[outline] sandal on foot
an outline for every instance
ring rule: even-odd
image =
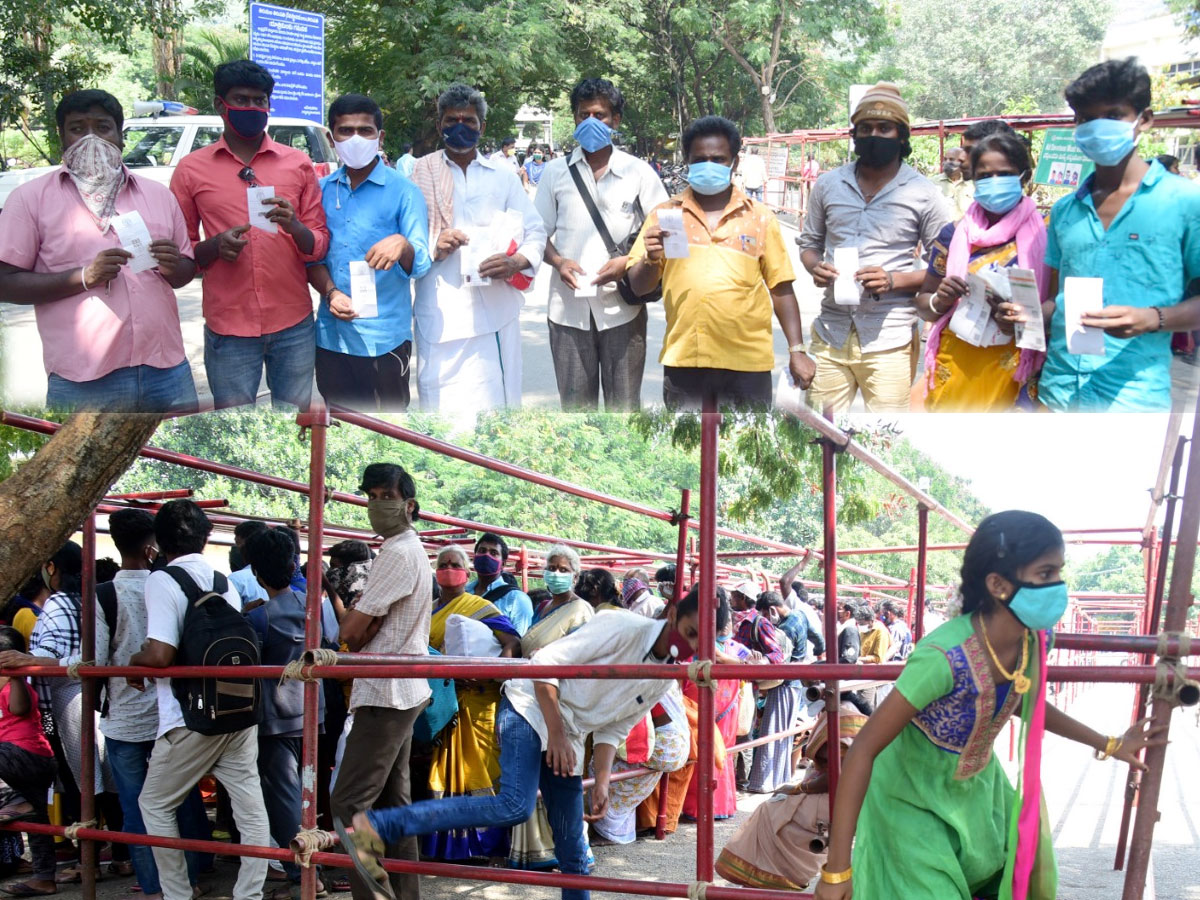
[[[110,861],[107,867],[107,872],[109,875],[122,877],[126,876],[130,876],[134,874],[133,865],[130,860],[123,860],[121,861]]]
[[[386,851],[382,841],[367,836],[351,835],[341,820],[335,817],[333,825],[343,847],[360,875],[371,889],[375,900],[396,900],[388,875],[378,861]]]
[[[18,897],[31,897],[52,895],[57,893],[57,888],[43,889],[35,888],[25,882],[15,882],[4,885],[0,885],[0,891],[9,896]]]
[[[348,877],[337,875],[332,878],[328,884],[328,891],[332,893],[348,893],[352,890],[350,881]]]

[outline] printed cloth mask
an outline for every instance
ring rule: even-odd
[[[495,557],[485,554],[476,554],[473,559],[474,569],[478,574],[486,576],[494,575],[500,572],[502,565],[502,561]]]
[[[575,575],[569,572],[544,571],[542,578],[547,588],[554,595],[561,595],[571,590],[575,580]]]
[[[385,538],[396,536],[411,526],[407,500],[371,499],[368,503],[367,511],[370,524],[373,530]]]
[[[435,577],[439,585],[446,588],[456,588],[461,587],[466,584],[469,579],[469,574],[466,569],[447,568],[436,570]]]
[[[268,110],[255,107],[237,107],[225,105],[228,124],[237,135],[246,140],[252,140],[258,138],[266,129],[269,114]]]
[[[1018,620],[1028,628],[1038,631],[1051,629],[1061,618],[1066,610],[1069,598],[1067,586],[1063,580],[1053,583],[1036,585],[1022,582],[1014,582],[1018,589],[1009,602],[1009,609]]]
[[[606,123],[593,116],[589,116],[576,126],[574,137],[584,151],[591,153],[598,151],[611,144],[613,131]]]
[[[688,182],[691,188],[698,193],[705,195],[716,195],[728,188],[731,182],[732,167],[710,162],[699,162],[688,165]]]
[[[1082,153],[1098,165],[1107,166],[1114,166],[1121,162],[1135,147],[1137,142],[1134,133],[1136,122],[1100,118],[1087,122],[1076,127],[1075,132],[1075,143]]]
[[[1024,192],[1020,176],[1012,175],[998,175],[975,180],[974,200],[987,211],[998,214],[1005,214],[1014,208],[1024,196]]]
[[[369,165],[378,157],[379,147],[378,139],[370,139],[359,135],[355,135],[346,140],[335,142],[334,148],[339,158],[346,167],[352,169],[362,169]]]
[[[856,154],[863,163],[872,168],[882,168],[894,162],[900,157],[901,149],[901,141],[897,138],[888,138],[876,136],[854,137],[854,149]]]
[[[42,567],[40,571],[41,580],[47,589],[53,591],[53,587],[51,583],[52,576],[47,567]]]
[[[694,649],[688,639],[684,637],[677,627],[672,626],[669,631],[668,635],[669,651],[670,656],[675,659],[685,659],[694,656]]]
[[[107,232],[111,218],[115,213],[116,202],[127,176],[124,168],[120,149],[114,144],[94,134],[88,134],[72,145],[63,153],[63,165],[73,181],[85,205],[97,220],[101,233]]]
[[[447,146],[456,151],[464,151],[475,147],[479,141],[481,132],[461,122],[457,122],[442,131],[442,137]]]

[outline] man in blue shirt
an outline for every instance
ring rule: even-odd
[[[1039,381],[1038,397],[1046,406],[1057,411],[1147,411],[1171,408],[1171,332],[1200,328],[1200,297],[1186,298],[1186,285],[1200,274],[1200,185],[1170,176],[1158,161],[1149,164],[1136,153],[1137,138],[1152,126],[1150,77],[1134,58],[1106,61],[1090,68],[1066,89],[1066,98],[1075,113],[1077,145],[1097,166],[1076,192],[1056,202],[1050,217],[1045,263],[1051,268],[1051,299],[1043,305],[1050,327],[1047,356]],[[1103,278],[1103,309],[1082,315],[1080,324],[1104,329],[1104,355],[1071,354],[1067,349],[1065,305],[1066,278]]]
[[[478,539],[474,549],[474,565],[477,575],[476,579],[466,585],[466,592],[479,596],[496,606],[509,620],[519,635],[523,636],[533,622],[533,607],[529,596],[518,588],[503,571],[509,552],[506,543],[501,536],[486,531]]]
[[[330,105],[328,120],[343,167],[321,180],[322,200],[331,236],[327,257],[309,268],[309,283],[322,295],[317,320],[316,378],[319,391],[328,403],[363,410],[403,411],[410,401],[409,377],[412,342],[412,305],[410,280],[423,276],[431,264],[428,248],[428,213],[422,194],[410,180],[382,163],[378,155],[383,134],[381,108],[364,95],[346,94]],[[369,290],[373,278],[376,306],[371,308]],[[365,269],[352,284],[351,267]]]

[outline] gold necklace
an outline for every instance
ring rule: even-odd
[[[979,619],[984,642],[994,664],[1003,677],[1012,682],[1014,689],[1018,695],[1023,695],[1029,691],[1032,685],[1031,681],[1025,673],[1029,660],[1029,653],[1028,628],[1023,631],[1021,658],[1017,668],[1011,673],[1004,668],[992,646],[988,637],[985,620],[982,613]]]

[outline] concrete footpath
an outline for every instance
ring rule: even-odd
[[[1059,900],[1117,900],[1121,895],[1124,873],[1112,871],[1127,767],[1094,760],[1088,750],[1051,735],[1045,743],[1044,785],[1060,870]],[[1194,785],[1195,773],[1200,772],[1200,725],[1195,709],[1175,711],[1160,808],[1162,816],[1156,828],[1151,875],[1143,900],[1200,900],[1200,835],[1197,811],[1186,808],[1185,799],[1200,796]],[[643,840],[626,847],[596,847],[597,875],[648,881],[690,882],[695,876],[695,824],[682,823],[678,832],[665,841]],[[1069,713],[1105,733],[1120,731],[1128,723],[1133,689],[1123,685],[1083,686]],[[421,889],[424,900],[467,898],[474,900],[557,900],[559,891],[524,886],[454,881],[424,876]],[[738,816],[715,825],[715,846],[719,850],[746,817],[765,797],[747,794],[740,799]],[[236,866],[223,860],[206,883],[209,900],[230,899]],[[139,895],[129,893],[132,878],[106,879],[97,886],[101,900],[135,900]],[[1008,730],[997,740],[996,751],[1007,761]],[[63,899],[76,900],[81,891],[75,886],[61,892]]]

